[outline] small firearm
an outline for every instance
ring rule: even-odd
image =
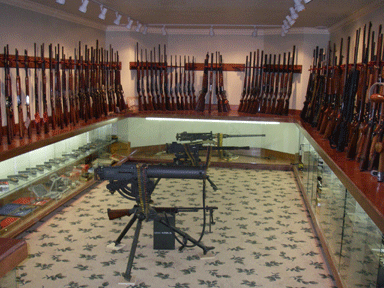
[[[198,141],[196,140],[205,141],[209,140],[211,141],[218,138],[219,136],[223,138],[228,138],[249,137],[264,137],[267,135],[263,134],[242,134],[238,135],[224,134],[219,133],[215,134],[212,133],[212,131],[208,133],[189,133],[187,132],[177,133],[176,138],[176,140],[181,141]]]

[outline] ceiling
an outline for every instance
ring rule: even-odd
[[[66,0],[64,5],[59,4],[54,0],[29,0],[50,8],[95,22],[99,25],[114,25],[116,11],[122,15],[120,26],[125,26],[128,21],[127,16],[134,20],[133,28],[137,20],[144,25],[161,27],[164,23],[177,29],[177,25],[195,27],[199,25],[205,26],[210,25],[221,26],[225,28],[236,26],[253,25],[274,25],[281,27],[284,19],[289,14],[289,8],[294,6],[294,0],[190,0],[90,0],[85,14],[78,10],[83,0]],[[299,28],[305,27],[326,29],[346,19],[355,13],[359,13],[371,5],[382,5],[383,0],[313,0],[305,4],[305,10],[298,13],[299,17],[292,27]],[[98,19],[101,4],[108,8],[105,20]]]

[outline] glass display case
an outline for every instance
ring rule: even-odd
[[[308,207],[311,211],[317,225],[320,229],[331,258],[344,287],[384,287],[382,271],[383,261],[383,235],[378,227],[377,227],[348,190],[338,178],[329,166],[303,135],[300,135],[300,152],[302,164],[299,174],[307,201]]]
[[[0,237],[12,237],[24,230],[83,190],[92,183],[93,175],[92,170],[103,158],[103,165],[112,164],[113,160],[107,152],[109,145],[116,141],[112,136],[112,124],[103,126],[28,152],[0,162]]]

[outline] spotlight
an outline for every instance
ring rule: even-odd
[[[258,35],[258,31],[256,27],[255,27],[252,33],[252,36],[256,38]]]
[[[283,26],[287,29],[291,28],[290,27],[290,26],[287,20],[284,19],[283,22]]]
[[[305,5],[306,4],[310,2],[312,0],[304,0]]]
[[[163,25],[162,30],[162,35],[165,36],[167,35],[167,31],[166,30],[165,25]]]
[[[132,28],[133,20],[129,18],[131,17],[128,17],[128,25],[127,23],[126,28],[130,30]]]
[[[144,35],[148,34],[147,33],[148,27],[145,25],[143,30],[142,33]]]
[[[293,20],[288,14],[286,17],[286,19],[291,27],[292,25],[293,27],[294,22],[295,24],[295,20]]]
[[[103,7],[103,5],[100,5],[101,12],[98,17],[103,20],[105,20],[106,15],[107,11],[107,8]]]
[[[298,15],[293,7],[289,7],[291,8],[289,9],[291,14],[291,18],[294,20],[298,18]]]
[[[295,4],[295,7],[294,7],[297,12],[300,12],[304,10],[305,8],[303,4],[302,5],[301,0],[294,0]]]
[[[140,30],[142,26],[141,22],[140,24],[139,21],[137,21],[137,26],[135,30],[136,32],[140,32]]]
[[[285,34],[288,33],[289,29],[290,28],[288,28],[284,25],[282,25],[282,30]]]
[[[212,38],[215,34],[214,33],[213,26],[211,26],[209,33],[209,34]]]
[[[86,13],[87,11],[87,7],[89,3],[89,0],[82,0],[82,4],[79,8],[79,11],[83,13]]]
[[[65,4],[65,0],[56,0],[56,3],[63,5]]]
[[[117,11],[116,14],[116,19],[114,21],[115,26],[116,25],[120,25],[120,20],[121,22],[122,15],[120,15]]]

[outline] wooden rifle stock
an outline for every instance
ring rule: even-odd
[[[132,215],[132,213],[130,209],[107,209],[107,212],[109,220],[112,220],[124,217],[124,216],[128,216]]]

